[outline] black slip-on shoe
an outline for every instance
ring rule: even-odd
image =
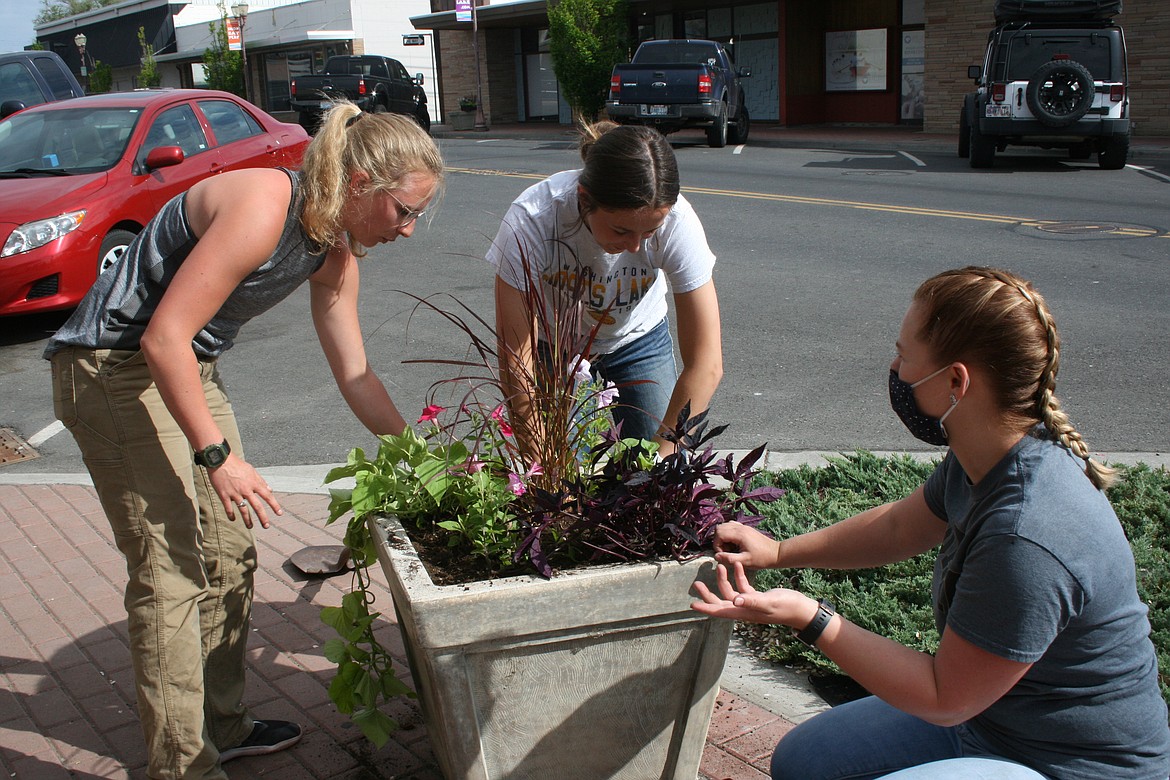
[[[221,764],[240,757],[271,754],[286,749],[299,741],[302,735],[302,728],[296,723],[278,720],[255,720],[252,732],[240,745],[221,751],[219,758]]]

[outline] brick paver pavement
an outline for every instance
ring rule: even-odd
[[[125,567],[92,487],[67,485],[0,485],[0,767],[6,776],[34,780],[61,778],[144,778],[145,753],[137,721],[122,595],[126,578]],[[320,608],[339,604],[350,577],[305,577],[286,560],[305,546],[338,543],[340,529],[324,527],[328,497],[315,494],[280,494],[285,515],[256,533],[260,562],[249,645],[250,671],[246,701],[257,716],[296,720],[305,727],[305,736],[295,748],[271,756],[239,759],[226,766],[232,778],[375,780],[379,778],[442,780],[416,702],[398,701],[389,714],[403,725],[383,748],[375,750],[326,695],[333,668],[321,651],[333,631],[319,620]],[[710,780],[766,778],[771,747],[792,724],[724,691],[718,699],[699,776]],[[406,670],[401,642],[391,616],[384,616],[380,637]],[[381,608],[390,613],[390,598],[380,569],[373,571]]]

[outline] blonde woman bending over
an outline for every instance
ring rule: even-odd
[[[400,434],[405,422],[367,361],[357,313],[359,263],[365,248],[408,236],[441,185],[443,164],[434,142],[409,119],[394,115],[364,115],[352,103],[335,106],[306,151],[302,170],[240,169],[202,181],[169,202],[130,245],[116,267],[103,274],[69,320],[49,342],[45,355],[51,360],[56,414],[76,439],[130,573],[125,598],[140,718],[148,750],[148,775],[152,778],[226,779],[221,763],[240,756],[271,753],[297,742],[302,729],[292,722],[254,719],[244,704],[245,654],[257,556],[252,521],[266,528],[281,509],[270,488],[244,457],[240,435],[216,365],[244,323],[280,302],[308,280],[314,327],[340,391],[357,417],[374,434]]]

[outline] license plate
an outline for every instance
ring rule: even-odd
[[[651,116],[666,116],[669,112],[668,106],[663,104],[653,104],[648,106],[647,114]]]
[[[988,103],[985,108],[985,116],[990,118],[995,117],[1011,117],[1011,105],[1004,103]]]

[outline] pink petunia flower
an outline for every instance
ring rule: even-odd
[[[491,419],[496,422],[501,432],[505,436],[513,436],[513,430],[510,424],[506,419],[504,415],[504,407],[501,403],[491,414]]]
[[[469,458],[465,465],[466,470],[468,474],[475,474],[483,470],[485,466],[484,462],[476,458]]]
[[[528,491],[521,477],[515,473],[509,473],[508,480],[508,488],[514,495],[519,496],[523,495]]]
[[[437,405],[428,405],[423,411],[417,423],[430,422],[436,420],[439,414],[446,410],[445,408]]]

